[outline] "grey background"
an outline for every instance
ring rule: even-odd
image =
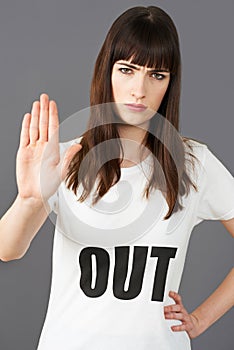
[[[89,106],[89,86],[95,59],[109,27],[115,18],[127,8],[138,5],[159,5],[169,13],[175,21],[180,37],[183,65],[183,79],[181,109],[181,134],[204,141],[229,170],[234,174],[233,142],[233,101],[234,81],[233,64],[234,60],[233,41],[234,24],[233,20],[234,4],[233,0],[216,1],[212,0],[143,1],[117,0],[82,1],[28,0],[1,0],[0,5],[0,111],[1,115],[0,144],[1,173],[0,182],[0,214],[4,213],[15,198],[17,191],[15,180],[15,157],[18,146],[21,123],[23,115],[31,110],[32,102],[39,97],[40,93],[45,92],[57,102],[61,121],[79,110]],[[53,224],[48,220],[33,241],[31,247],[22,259],[5,263],[0,261],[0,350],[32,350],[36,347],[45,315],[49,294]],[[206,221],[197,226],[193,232],[188,252],[186,265],[180,290],[186,306],[190,312],[211,293],[228,272],[233,264],[233,240],[220,222]],[[221,319],[201,336],[192,341],[193,350],[233,350],[233,335],[234,313],[232,309]]]

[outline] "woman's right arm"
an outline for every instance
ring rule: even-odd
[[[28,249],[32,240],[46,219],[48,215],[48,208],[47,211],[44,204],[42,201],[31,198],[22,198],[18,195],[12,205],[0,220],[0,259],[5,262],[8,261],[21,258],[26,252]]]
[[[48,200],[56,191],[61,182],[65,177],[68,165],[74,154],[81,149],[81,145],[77,144],[70,147],[62,157],[60,157],[59,146],[59,123],[57,107],[55,101],[49,101],[48,94],[41,94],[40,101],[34,101],[32,108],[31,114],[25,114],[22,125],[19,148],[17,153],[16,164],[16,174],[18,190],[18,194],[12,205],[0,220],[0,260],[7,261],[20,258],[25,254],[29,247],[32,240],[48,216],[49,210]]]

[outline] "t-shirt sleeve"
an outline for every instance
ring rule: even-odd
[[[197,209],[196,214],[197,220],[196,224],[204,220],[228,220],[234,217],[234,177],[230,172],[221,162],[209,149],[205,144],[204,146],[204,152],[203,163],[201,169],[201,176],[199,180],[199,189],[198,196]]]
[[[57,215],[58,213],[58,212],[59,194],[58,196],[59,192],[59,191],[57,188],[57,190],[48,200],[48,202],[47,200],[50,210],[50,211],[54,211]]]

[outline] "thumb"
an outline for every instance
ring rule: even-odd
[[[75,144],[73,145],[67,149],[62,158],[61,167],[61,177],[63,181],[67,173],[68,167],[71,161],[75,154],[81,150],[82,146],[81,144]]]

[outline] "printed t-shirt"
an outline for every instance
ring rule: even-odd
[[[90,197],[83,203],[78,202],[79,190],[77,196],[62,183],[57,191],[49,200],[50,207],[57,215],[54,238],[51,288],[48,308],[39,343],[38,350],[106,350],[147,350],[187,350],[191,349],[189,337],[186,332],[173,332],[170,327],[181,322],[174,320],[165,320],[163,308],[174,301],[168,296],[170,290],[178,291],[180,283],[190,236],[193,228],[203,220],[227,220],[234,217],[234,178],[207,146],[194,140],[190,140],[194,153],[199,160],[194,171],[187,161],[189,175],[199,188],[197,193],[192,187],[188,196],[181,199],[183,210],[176,212],[167,220],[163,220],[168,210],[167,202],[159,190],[155,190],[146,201],[141,195],[150,173],[152,160],[150,155],[141,163],[129,168],[121,168],[121,180],[109,190],[96,205],[92,206]],[[61,151],[65,150],[72,142],[61,144]]]

